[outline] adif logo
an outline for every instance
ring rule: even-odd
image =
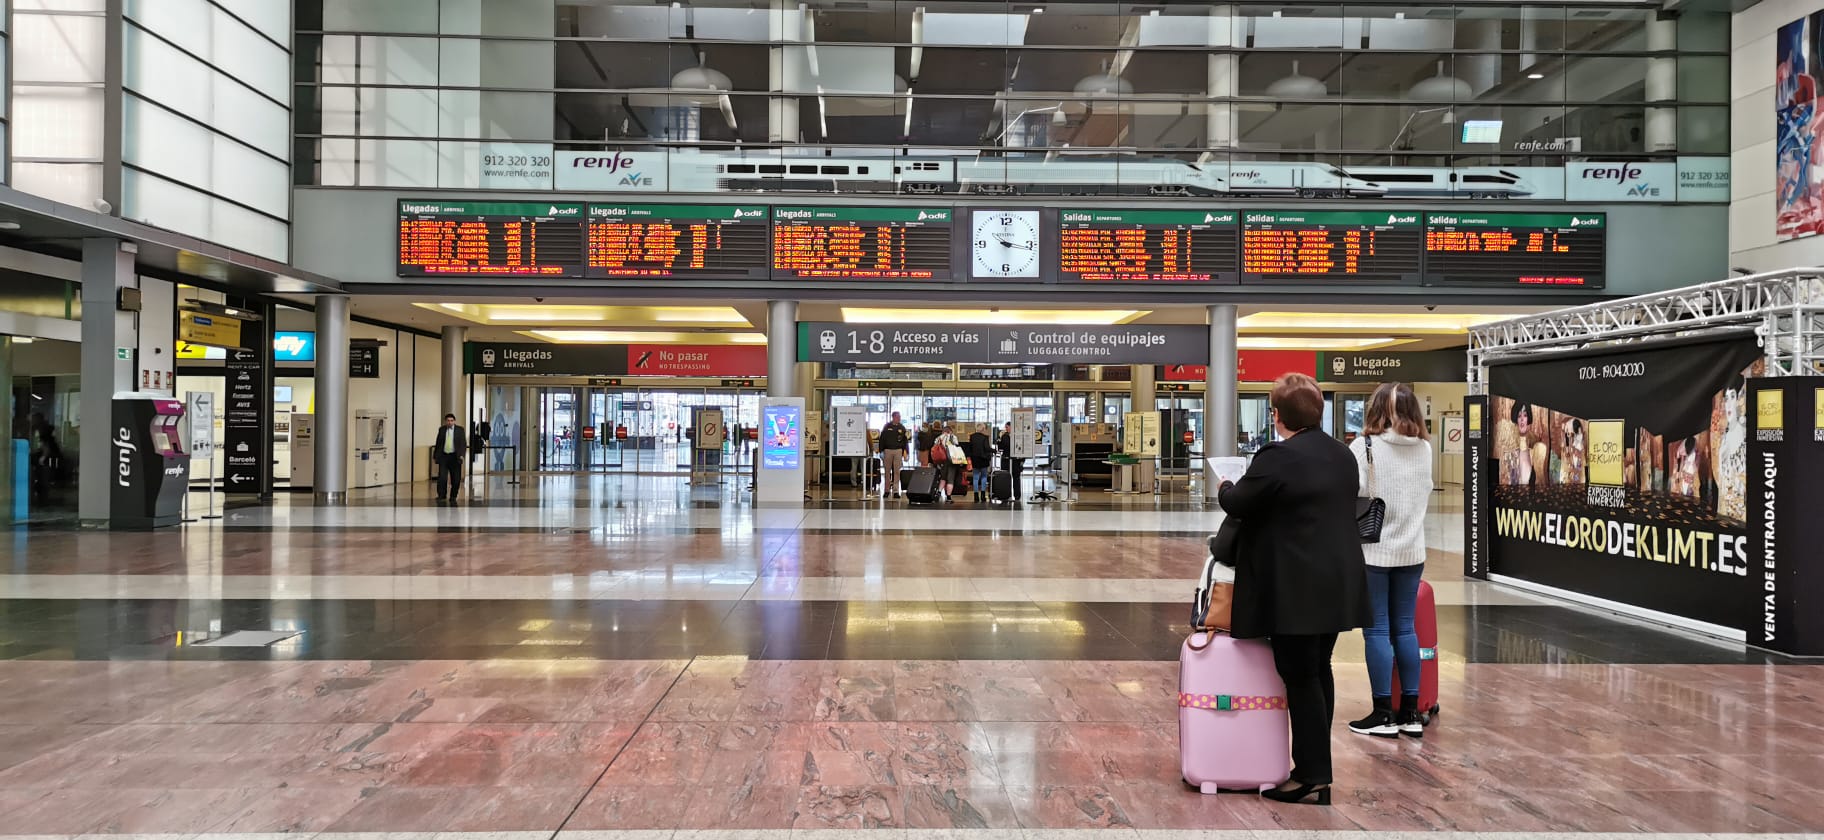
[[[1387,220],[1387,224],[1413,224],[1417,222],[1417,215],[1404,215],[1390,214]]]
[[[131,431],[126,427],[119,427],[116,431],[113,443],[117,451],[117,484],[122,487],[130,487],[133,472],[132,463],[134,454],[137,450],[136,444],[132,442]]]
[[[1216,221],[1215,215],[1207,213],[1204,220],[1205,223],[1211,223]]]
[[[746,210],[736,209],[733,214],[733,218],[737,219],[746,218],[760,218],[764,216],[764,210],[760,209]]]
[[[1572,217],[1570,225],[1572,228],[1580,227],[1601,226],[1601,218],[1582,219],[1578,217]]]
[[[927,220],[927,213],[924,211],[919,211],[917,218],[918,221],[923,221]]]

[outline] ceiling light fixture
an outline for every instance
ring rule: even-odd
[[[1545,74],[1536,72],[1526,74],[1527,78],[1533,80],[1541,80],[1545,78]]]
[[[767,342],[763,333],[711,333],[660,331],[536,329],[517,331],[518,334],[544,341],[561,344],[733,344],[762,345]]]
[[[4,220],[0,222],[0,231],[13,231],[21,229],[21,225],[18,221]]]
[[[1308,337],[1286,336],[1241,336],[1238,341],[1239,349],[1262,350],[1366,351],[1414,343],[1415,339],[1404,339],[1388,337]]]

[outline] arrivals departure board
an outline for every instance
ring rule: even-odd
[[[1384,283],[1418,283],[1425,246],[1420,214],[1414,211],[1343,211],[1250,211],[1243,213],[1242,240],[1242,282],[1292,284],[1315,283],[1371,284]]]
[[[588,208],[587,237],[588,276],[609,278],[646,277],[768,279],[768,208],[672,204],[590,204]]]
[[[1425,247],[1425,281],[1430,284],[1474,284],[1602,288],[1605,280],[1606,256],[1606,214],[1434,213],[1426,216]]]
[[[585,205],[571,203],[402,201],[399,205],[398,251],[400,276],[563,276],[573,274],[584,264],[582,222]]]
[[[1240,235],[1237,211],[1219,211],[1065,209],[1059,216],[1060,279],[1069,282],[1234,283],[1238,278]]]
[[[773,211],[772,264],[777,278],[949,280],[952,276],[952,212],[949,208],[927,209],[896,207],[774,207]]]

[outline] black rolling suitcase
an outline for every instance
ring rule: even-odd
[[[1013,501],[1013,478],[1011,473],[1005,470],[997,470],[992,473],[990,484],[991,501],[1005,503]]]
[[[917,504],[933,504],[937,502],[937,469],[933,467],[921,467],[912,470],[907,478],[905,491],[908,501]]]

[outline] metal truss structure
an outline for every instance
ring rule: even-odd
[[[1711,332],[1753,329],[1764,349],[1769,376],[1824,375],[1824,268],[1797,268],[1740,277],[1687,288],[1561,310],[1483,325],[1469,331],[1470,393],[1484,393],[1486,365],[1493,361],[1579,349],[1701,335]]]

